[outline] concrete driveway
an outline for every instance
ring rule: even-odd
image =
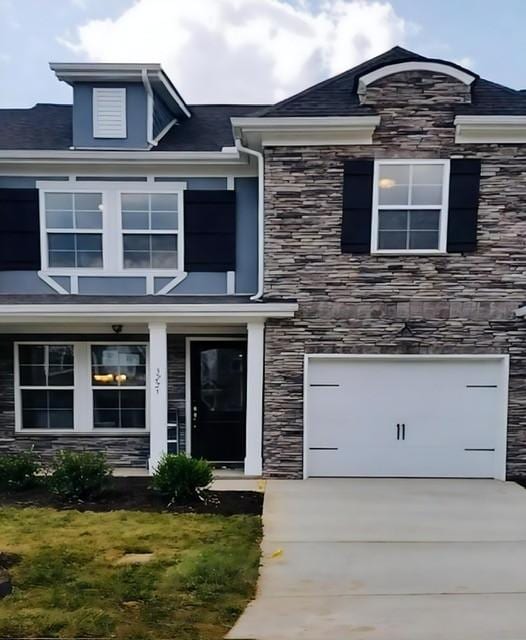
[[[526,491],[516,484],[484,480],[350,479],[315,479],[304,481],[268,481],[264,509],[263,564],[256,598],[227,637],[232,640],[497,640],[523,640],[526,636]]]

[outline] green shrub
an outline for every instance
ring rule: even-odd
[[[71,500],[85,500],[97,498],[107,486],[111,475],[111,470],[103,453],[81,452],[74,452],[62,450],[55,457],[51,466],[51,473],[48,479],[49,487],[52,492],[64,499]]]
[[[206,460],[188,457],[183,454],[166,454],[161,459],[152,476],[152,488],[172,501],[190,500],[198,498],[200,491],[210,485],[213,479],[212,467]]]
[[[31,450],[29,451],[4,455],[0,455],[0,489],[24,490],[33,487],[37,482],[37,475],[41,468],[40,460],[37,454]]]

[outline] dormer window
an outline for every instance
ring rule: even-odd
[[[99,138],[122,139],[127,137],[126,112],[126,88],[105,88],[95,87],[93,90],[93,138]]]

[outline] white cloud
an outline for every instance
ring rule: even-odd
[[[472,69],[474,65],[474,61],[471,57],[467,56],[465,56],[458,59],[455,59],[454,62],[460,66],[461,66],[468,69]]]
[[[396,13],[390,3],[384,0],[328,0],[314,9],[301,0],[291,3],[284,0],[139,0],[115,19],[92,20],[78,27],[74,39],[60,40],[78,55],[92,61],[107,62],[161,62],[174,83],[189,102],[245,102],[276,101],[330,76],[338,73],[403,41],[410,25]]]

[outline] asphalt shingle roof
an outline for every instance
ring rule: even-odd
[[[72,105],[38,104],[29,109],[0,109],[0,149],[11,150],[68,150],[72,145]],[[152,151],[219,151],[224,146],[234,146],[230,117],[249,115],[264,105],[189,105],[193,117],[171,128]]]
[[[171,128],[153,151],[217,151],[226,146],[234,146],[230,118],[244,116],[276,117],[369,115],[375,112],[370,106],[360,105],[356,91],[359,76],[374,70],[386,64],[409,61],[425,61],[440,62],[462,68],[448,61],[427,58],[398,46],[386,52],[334,77],[319,83],[299,93],[273,105],[189,105],[193,117]],[[68,150],[72,144],[71,124],[72,120],[72,105],[38,104],[29,109],[0,109],[0,150]],[[489,81],[476,76],[472,86],[472,103],[468,105],[457,105],[456,112],[460,114],[487,115],[526,115],[526,90],[515,90]]]
[[[449,61],[425,57],[400,47],[395,47],[386,52],[336,76],[311,87],[274,105],[258,111],[256,115],[264,117],[333,116],[366,115],[374,112],[370,107],[359,104],[358,96],[356,91],[359,77],[385,65],[411,61],[427,61],[448,64],[464,71],[472,72]],[[511,89],[476,76],[472,86],[472,103],[468,105],[458,105],[457,113],[508,115],[526,115],[526,92]]]

